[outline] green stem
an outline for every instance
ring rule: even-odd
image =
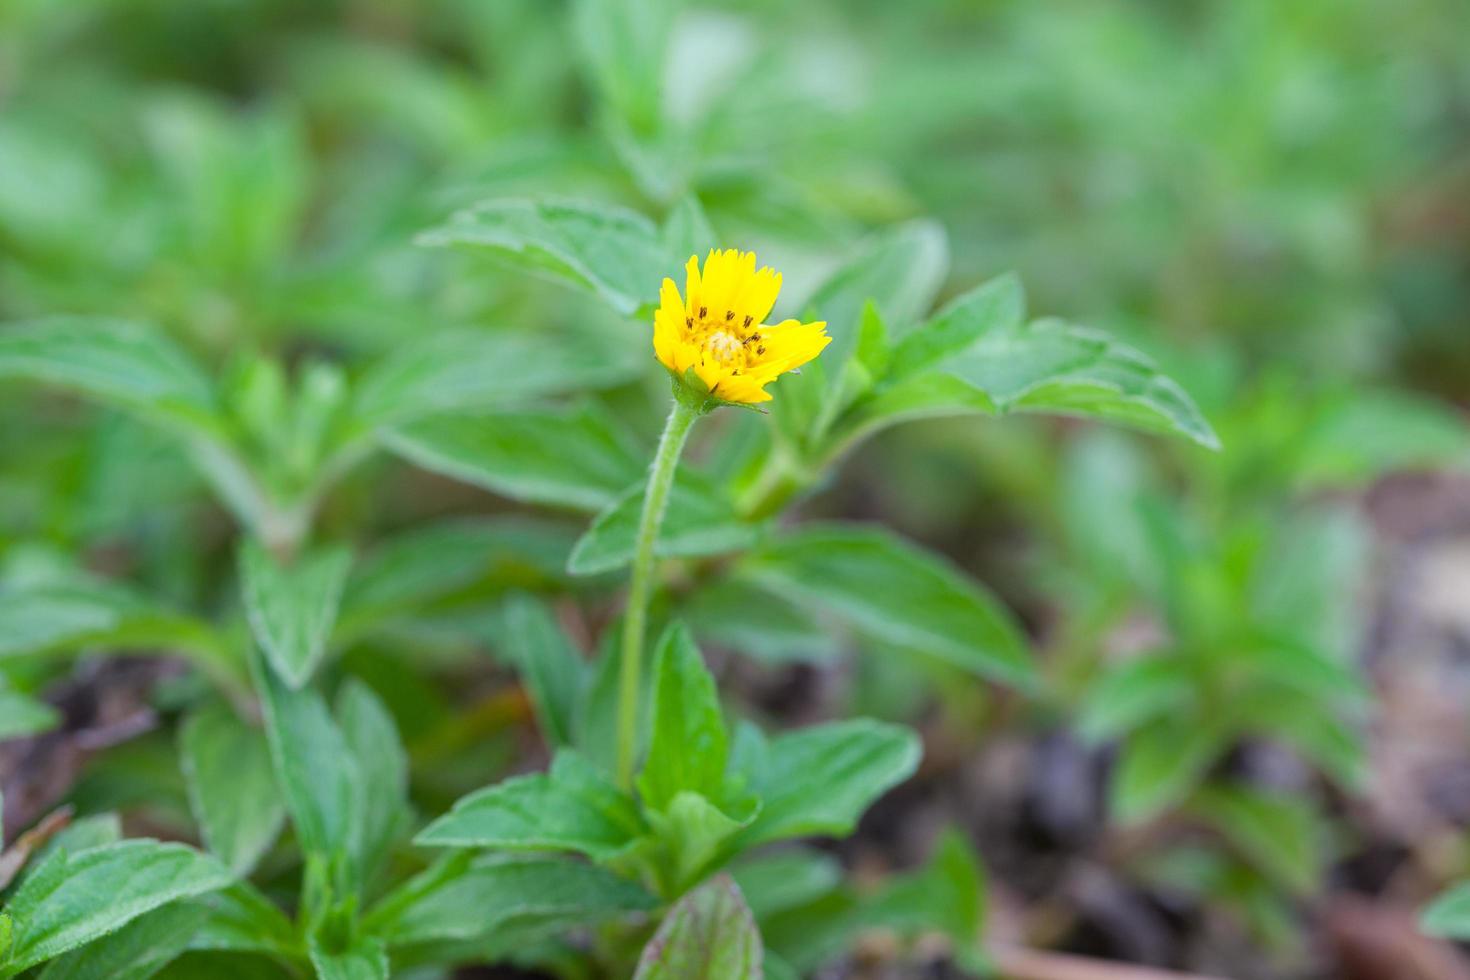
[[[690,430],[700,411],[676,397],[650,469],[638,530],[622,633],[618,712],[618,782],[626,789],[631,789],[637,748],[639,698],[647,613],[654,568],[654,547],[667,505],[679,458]]]

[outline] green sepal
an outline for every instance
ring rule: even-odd
[[[761,414],[767,414],[766,410],[752,404],[725,400],[713,394],[694,368],[690,366],[682,375],[669,369],[674,398],[698,415],[708,414],[718,407],[727,406],[755,412]]]

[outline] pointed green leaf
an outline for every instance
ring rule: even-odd
[[[779,593],[738,577],[714,578],[685,599],[682,614],[702,644],[730,648],[769,663],[830,661],[841,651],[839,640],[809,611]]]
[[[1141,822],[1183,801],[1193,790],[1223,748],[1224,742],[1220,729],[1195,718],[1170,718],[1159,720],[1136,731],[1125,741],[1112,773],[1110,789],[1111,804],[1118,819],[1128,823]]]
[[[405,345],[370,368],[356,386],[355,414],[369,428],[405,424],[430,415],[479,411],[498,406],[522,404],[544,397],[606,387],[636,376],[646,364],[623,344],[594,334],[567,336],[548,330],[533,332],[446,330]]]
[[[218,652],[218,642],[207,624],[153,603],[122,588],[103,583],[77,582],[39,585],[0,594],[0,657],[80,650],[94,647],[121,650],[170,647],[181,652],[207,656]]]
[[[833,891],[841,885],[843,877],[842,865],[831,855],[810,849],[788,849],[746,858],[731,867],[730,871],[757,920],[762,922],[769,916],[808,904]]]
[[[889,882],[880,894],[864,903],[860,916],[864,926],[883,926],[909,935],[941,929],[958,948],[975,948],[980,940],[985,914],[984,877],[974,850],[959,832],[952,829],[941,834],[926,866],[914,873],[901,876]]]
[[[354,678],[345,683],[339,692],[336,715],[343,735],[356,763],[361,795],[357,833],[358,862],[365,879],[382,864],[396,840],[402,835],[410,818],[407,802],[408,782],[408,761],[393,718],[376,694],[363,682]]]
[[[701,474],[682,468],[678,473],[670,495],[668,510],[655,543],[655,554],[662,558],[688,558],[727,553],[751,547],[760,532],[759,526],[740,519],[725,492]],[[599,514],[584,535],[578,540],[568,560],[568,571],[576,576],[606,573],[632,564],[646,487],[641,483],[628,490]]]
[[[41,972],[40,980],[147,980],[183,953],[208,913],[204,904],[181,901],[164,906],[137,918],[121,929],[53,961]]]
[[[454,214],[447,223],[419,235],[419,244],[487,249],[520,265],[551,274],[593,292],[618,313],[629,314],[657,298],[660,280],[677,268],[654,225],[641,215],[622,208],[569,200],[490,200]]]
[[[948,245],[942,228],[933,221],[914,221],[873,236],[802,304],[815,311],[816,318],[826,321],[833,340],[824,356],[830,364],[843,365],[856,347],[863,309],[871,302],[898,338],[911,331],[931,306],[948,272]]]
[[[276,838],[285,819],[285,810],[273,773],[268,745],[263,734],[240,721],[229,709],[219,704],[193,711],[180,728],[181,763],[191,807],[206,847],[238,874],[248,874]]]
[[[389,980],[389,962],[383,941],[375,937],[363,935],[358,937],[345,949],[330,948],[318,937],[313,937],[309,944],[310,959],[319,980]]]
[[[230,883],[230,872],[212,858],[182,845],[137,838],[70,853],[58,850],[21,883],[5,907],[14,924],[12,956],[5,966],[16,973],[115,931],[151,911],[176,900],[216,890]]]
[[[277,782],[303,850],[328,860],[351,853],[362,803],[360,781],[354,756],[345,737],[332,718],[320,695],[314,689],[291,690],[273,672],[258,663],[254,672]]]
[[[355,564],[344,593],[338,631],[349,636],[399,620],[412,620],[425,614],[432,604],[462,595],[481,586],[503,585],[529,588],[563,580],[566,559],[577,533],[571,526],[538,521],[519,514],[513,518],[455,519],[425,526],[383,540]]]
[[[569,747],[572,742],[574,717],[582,690],[590,678],[590,667],[560,627],[546,606],[523,594],[516,594],[506,601],[503,614],[504,634],[503,645],[510,660],[515,663],[532,700],[544,738],[553,749]]]
[[[0,333],[0,378],[26,378],[56,384],[172,420],[184,420],[195,423],[212,417],[216,399],[210,378],[162,333],[144,324],[113,318],[78,316],[57,316],[10,325]]]
[[[746,774],[763,805],[758,817],[739,837],[742,850],[773,840],[816,835],[841,836],[849,833],[868,806],[889,789],[908,778],[916,769],[922,752],[917,737],[905,728],[865,718],[819,725],[784,733],[771,740]]]
[[[933,318],[904,337],[895,349],[885,380],[896,381],[911,377],[969,348],[979,339],[992,333],[1016,330],[1021,325],[1025,306],[1024,296],[1019,279],[1013,273],[995,278],[958,297]]]
[[[1280,794],[1269,793],[1238,783],[1205,786],[1190,800],[1190,811],[1206,820],[1229,840],[1232,845],[1264,875],[1288,891],[1300,895],[1309,894],[1321,871],[1322,854],[1318,834],[1318,818],[1305,802]]]
[[[325,654],[351,563],[351,552],[344,548],[328,548],[300,555],[290,566],[282,566],[260,544],[248,539],[240,550],[240,570],[243,599],[252,631],[273,669],[293,688],[300,688],[312,677]]]
[[[998,601],[943,560],[880,529],[851,525],[812,525],[798,532],[770,541],[751,554],[745,566],[749,575],[770,589],[816,605],[848,620],[861,630],[887,643],[933,656],[992,679],[1012,684],[1030,684],[1035,676],[1022,636],[1010,615]]]
[[[652,845],[658,855],[655,860],[665,877],[660,886],[667,893],[676,894],[702,878],[711,870],[723,863],[734,850],[733,843],[738,833],[750,824],[759,812],[760,802],[750,795],[721,806],[698,792],[682,790],[658,810],[647,811],[647,818],[652,829]]]
[[[762,980],[763,946],[754,919],[738,888],[728,875],[720,875],[688,894],[671,909],[643,952],[634,980]]]
[[[1038,320],[1018,329],[985,334],[973,347],[941,364],[940,369],[985,393],[1001,411],[1043,412],[1101,418],[1149,430],[1179,433],[1207,448],[1219,448],[1218,438],[1188,396],[1175,382],[1160,373],[1150,358],[1098,331],[1054,320]]]
[[[415,842],[421,846],[452,847],[478,847],[520,851],[561,850],[582,853],[599,860],[618,854],[646,829],[635,802],[602,776],[590,763],[571,752],[559,753],[550,773],[516,777],[466,796],[419,834]]]
[[[1191,700],[1196,689],[1189,674],[1189,663],[1181,658],[1153,655],[1118,665],[1093,682],[1085,696],[1077,726],[1082,737],[1094,743],[1118,736],[1164,713],[1177,709]]]
[[[389,448],[420,467],[481,487],[515,500],[595,511],[612,504],[647,467],[641,451],[603,414],[584,407],[579,409],[553,409],[434,416],[392,431],[385,436]]]
[[[1420,916],[1420,928],[1429,935],[1460,941],[1470,940],[1470,884],[1460,884],[1438,896]]]
[[[728,739],[715,684],[686,628],[676,623],[662,637],[654,662],[654,703],[648,753],[637,781],[644,807],[664,810],[680,792],[693,792],[715,801],[723,800],[728,751]]]
[[[208,909],[208,914],[189,944],[191,949],[260,953],[281,958],[293,958],[300,955],[300,938],[294,925],[277,906],[246,881],[237,881],[227,887],[197,900]]]
[[[457,854],[447,858],[399,887],[370,912],[364,924],[396,947],[422,943],[439,943],[472,939],[501,929],[566,925],[582,927],[652,909],[656,900],[639,886],[610,872],[582,862],[543,857]]]

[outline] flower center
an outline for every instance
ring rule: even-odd
[[[765,354],[759,325],[753,324],[753,316],[738,314],[735,310],[712,311],[706,306],[692,307],[685,321],[685,340],[701,349],[701,359],[708,357],[723,365],[732,365],[741,368],[754,364]]]
[[[738,358],[743,361],[743,342],[733,334],[725,330],[716,330],[707,337],[704,346],[709,355],[722,363],[728,364]]]

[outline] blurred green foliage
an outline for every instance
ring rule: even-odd
[[[1222,902],[1293,955],[1293,905],[1316,890],[1342,839],[1332,801],[1361,790],[1372,693],[1355,669],[1364,628],[1355,605],[1372,553],[1353,495],[1390,471],[1470,461],[1470,8],[1457,0],[824,2],[368,0],[0,0],[0,523],[0,737],[58,724],[38,695],[69,672],[76,651],[168,647],[201,669],[158,697],[165,713],[190,708],[179,738],[185,771],[236,758],[244,787],[181,790],[162,735],[105,761],[77,796],[93,810],[127,806],[172,832],[197,835],[234,871],[253,870],[273,898],[295,893],[294,866],[274,842],[287,810],[247,791],[273,781],[268,747],[211,696],[275,690],[277,722],[328,755],[388,761],[372,775],[385,817],[345,864],[325,861],[350,821],[304,777],[290,817],[309,857],[300,893],[309,962],[324,975],[445,945],[488,958],[512,949],[380,904],[372,937],[355,934],[359,898],[456,878],[503,899],[521,878],[566,870],[454,855],[428,867],[388,851],[408,817],[399,782],[423,817],[524,764],[521,706],[477,680],[474,651],[486,643],[522,676],[547,743],[596,758],[604,743],[608,665],[581,661],[623,567],[663,380],[647,352],[644,285],[720,235],[785,272],[790,310],[812,309],[834,323],[834,354],[782,388],[771,418],[720,419],[718,448],[681,475],[662,555],[685,560],[658,616],[682,615],[702,644],[780,666],[865,651],[833,711],[936,724],[971,746],[998,735],[1066,728],[1110,752],[1109,826],[1155,821],[1187,827],[1117,870]],[[964,842],[943,837],[926,867],[868,889],[808,850],[742,857],[729,868],[749,904],[728,939],[736,954],[764,935],[770,976],[813,970],[866,929],[944,933],[972,969],[982,878]],[[734,849],[727,813],[675,814],[673,791],[637,820],[638,857],[670,901]],[[545,930],[652,901],[588,865],[584,901],[511,936],[529,959],[574,973]],[[1261,742],[1289,749],[1316,774],[1297,796],[1244,779],[1231,758]],[[1166,441],[1050,419],[894,422],[1030,410],[1095,416],[1192,438]],[[832,524],[769,536],[792,503],[819,517],[884,517],[954,561],[881,531]],[[194,923],[158,917],[167,906],[114,935],[180,951]],[[663,924],[670,943],[722,900],[720,878],[680,900]],[[272,955],[301,939],[258,907],[256,948]],[[289,689],[232,655],[252,629]],[[732,814],[747,804],[721,761],[705,790]],[[493,491],[498,501],[449,488],[403,462]],[[263,542],[236,560],[230,518]],[[998,546],[1018,523],[1027,530],[1022,560]],[[1027,616],[1030,637],[972,572]],[[314,675],[341,689],[333,709],[309,685]],[[77,314],[154,324],[104,330]],[[397,727],[406,759],[370,737]],[[1021,688],[995,698],[975,675]],[[1437,931],[1464,932],[1441,906]],[[603,962],[633,961],[607,940]]]

